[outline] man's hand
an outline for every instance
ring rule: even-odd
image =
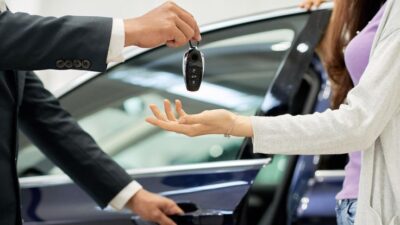
[[[149,220],[150,221],[155,222],[161,225],[177,225],[166,215],[172,215],[181,214],[185,213],[176,205],[176,203],[171,200],[166,198],[149,192],[143,189],[141,189],[136,193],[128,203],[128,207],[134,212],[138,215],[145,220]]]
[[[145,48],[155,47],[161,45],[166,44],[170,47],[178,47],[184,45],[190,40],[200,41],[201,39],[200,32],[197,23],[192,15],[173,2],[168,2],[140,17],[124,20],[125,32],[125,46],[131,46],[133,45]]]

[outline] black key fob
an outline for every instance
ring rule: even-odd
[[[204,72],[204,56],[202,52],[198,49],[199,42],[197,42],[197,46],[193,46],[191,42],[189,42],[190,47],[188,51],[184,54],[183,61],[183,73],[187,91],[195,91],[199,90],[203,78]]]

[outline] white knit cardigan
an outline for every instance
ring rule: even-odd
[[[384,13],[373,44],[369,63],[358,85],[348,94],[347,103],[342,105],[338,110],[328,110],[322,113],[315,113],[311,115],[292,116],[286,115],[275,117],[251,117],[254,134],[254,151],[258,153],[279,154],[334,154],[347,153],[357,150],[363,150],[362,165],[356,221],[355,225],[400,225],[400,71],[400,0],[388,0]]]

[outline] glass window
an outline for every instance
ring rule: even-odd
[[[262,27],[253,25],[247,29],[235,28],[231,32],[223,31],[203,35],[204,42],[200,47],[205,56],[206,69],[202,86],[198,92],[188,92],[185,87],[182,75],[182,58],[185,48],[173,49],[162,47],[136,57],[110,70],[76,89],[61,99],[62,104],[76,118],[84,129],[89,132],[104,150],[126,169],[228,160],[235,159],[242,143],[243,138],[226,138],[221,135],[214,135],[192,138],[177,134],[163,131],[146,123],[145,118],[151,115],[147,105],[154,103],[161,107],[164,99],[181,99],[188,112],[194,113],[209,109],[223,108],[245,115],[253,115],[259,107],[278,68],[295,35],[291,28],[278,28],[265,31]],[[31,145],[25,144],[21,150],[18,168],[21,175],[55,174],[61,172]]]

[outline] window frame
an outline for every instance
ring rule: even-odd
[[[226,35],[226,30],[233,30],[233,35],[236,37],[252,33],[265,32],[268,30],[292,29],[295,33],[292,42],[294,41],[300,31],[302,30],[303,26],[295,27],[288,27],[290,24],[290,20],[287,26],[283,27],[274,23],[275,21],[284,20],[288,20],[291,18],[299,16],[300,17],[305,16],[305,13],[296,9],[297,10],[287,10],[290,12],[286,15],[282,15],[278,16],[277,13],[271,13],[272,15],[267,14],[262,16],[258,15],[248,17],[240,22],[237,20],[230,21],[230,26],[224,27],[227,22],[223,22],[216,25],[211,25],[204,29],[203,35],[208,36],[207,40],[204,44],[226,39],[220,36]],[[91,72],[84,75],[56,93],[55,94],[56,96],[60,96],[61,101],[76,89],[80,88],[94,79],[104,75],[106,73],[95,73]],[[137,49],[129,52],[125,57],[129,58],[125,61],[127,62],[148,53],[158,50],[165,47],[159,47],[149,50],[141,49]],[[106,71],[108,72],[118,67],[119,64],[114,64]],[[257,26],[259,24],[266,24],[270,26],[263,27],[261,32]],[[251,32],[243,32],[243,27],[247,31],[253,31]],[[299,23],[295,19],[293,23]],[[214,37],[209,38],[210,35],[214,35]],[[26,143],[26,139],[21,141]],[[284,63],[283,58],[281,64]],[[42,174],[37,176],[43,176]],[[171,165],[172,167],[176,165]]]

